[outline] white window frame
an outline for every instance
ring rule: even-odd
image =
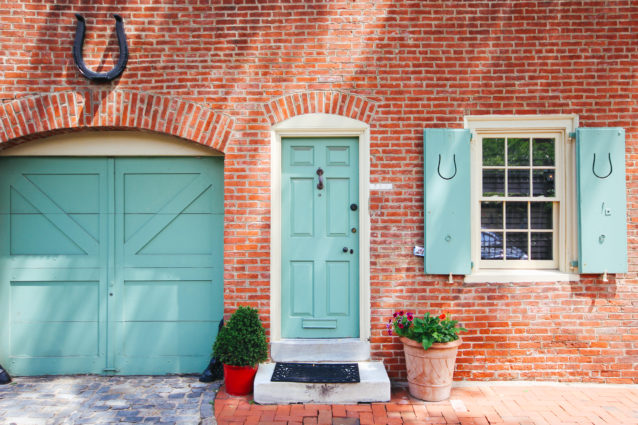
[[[464,127],[471,130],[472,138],[470,150],[471,166],[471,235],[472,274],[466,276],[465,282],[561,281],[578,280],[578,276],[571,265],[577,256],[577,223],[575,145],[570,136],[578,126],[578,115],[479,115],[464,117]],[[547,136],[556,138],[556,196],[561,204],[555,214],[555,222],[557,239],[554,243],[554,253],[555,261],[548,270],[546,261],[536,263],[532,261],[517,265],[513,261],[508,262],[480,261],[480,195],[482,191],[480,174],[482,162],[480,139],[491,136],[503,137],[508,136],[540,137]]]

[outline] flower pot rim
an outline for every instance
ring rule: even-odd
[[[245,368],[250,369],[257,369],[259,365],[258,364],[253,366],[250,365],[244,366],[231,365],[223,363],[225,364],[222,364],[226,367],[234,369],[241,369]]]
[[[435,342],[428,350],[433,349],[444,349],[458,347],[462,343],[462,339],[460,336],[458,339],[450,342],[443,343],[439,343]],[[421,343],[413,340],[406,337],[400,337],[400,340],[403,344],[424,349]]]

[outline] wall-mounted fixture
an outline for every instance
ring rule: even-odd
[[[115,67],[107,72],[98,73],[88,69],[84,62],[82,52],[85,35],[86,26],[84,17],[76,13],[77,23],[75,38],[73,48],[73,57],[76,65],[81,74],[91,81],[100,82],[109,82],[121,75],[125,68],[128,60],[128,49],[126,40],[126,36],[124,31],[123,20],[120,15],[114,14],[113,16],[116,22],[116,31],[119,47],[119,58]]]

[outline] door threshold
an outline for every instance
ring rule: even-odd
[[[342,338],[340,339],[284,339],[271,343],[271,356],[273,361],[278,362],[351,362],[366,361],[370,359],[370,342],[354,338]]]

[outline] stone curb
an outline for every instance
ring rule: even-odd
[[[217,425],[217,423],[214,412],[214,402],[218,391],[224,380],[222,380],[212,382],[208,388],[204,393],[200,401],[200,416],[201,418],[200,425]]]

